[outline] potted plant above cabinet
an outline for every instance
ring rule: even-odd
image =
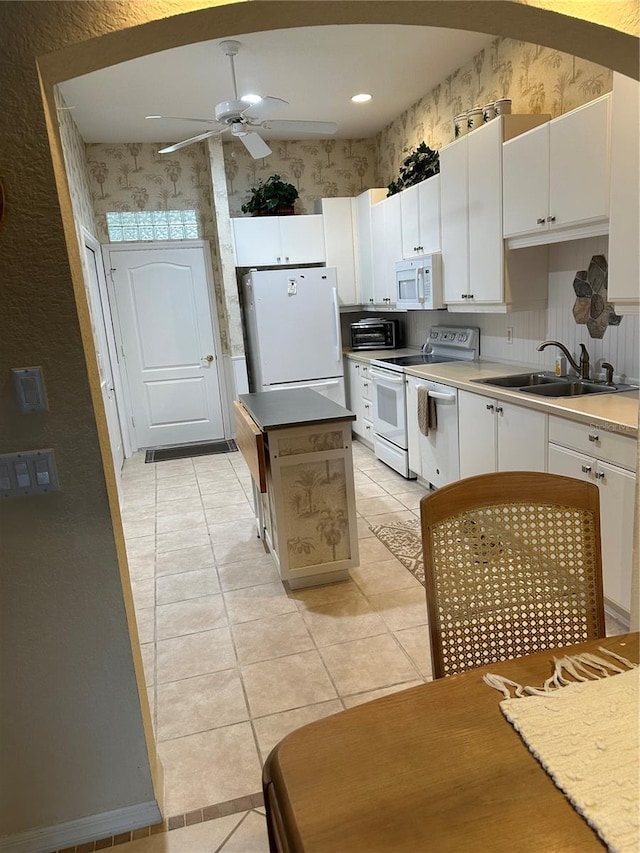
[[[323,215],[294,215],[294,204],[299,195],[295,186],[282,180],[280,175],[274,174],[250,190],[250,199],[241,206],[243,213],[252,215],[232,218],[236,267],[273,267],[325,262]]]
[[[287,215],[294,214],[294,204],[300,195],[293,184],[283,181],[280,175],[274,174],[264,181],[259,181],[257,186],[251,188],[249,200],[241,206],[241,210],[254,216],[269,215]]]

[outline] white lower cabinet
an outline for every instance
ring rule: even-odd
[[[596,427],[550,417],[548,460],[549,472],[595,482],[600,493],[602,555],[604,596],[607,609],[627,621],[630,613],[635,489],[635,440],[616,433],[609,433]]]
[[[458,408],[460,471],[461,478],[479,474],[510,470],[547,471],[547,415],[518,405],[463,391],[458,392]]]
[[[352,424],[352,431],[368,445],[373,448],[373,426],[372,422],[373,412],[372,392],[373,388],[373,383],[370,377],[368,362],[363,362],[350,358],[346,358],[346,368],[345,372],[347,396],[347,406],[356,416],[356,420]]]

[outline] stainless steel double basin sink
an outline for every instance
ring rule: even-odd
[[[619,383],[611,384],[604,382],[582,380],[577,377],[558,376],[552,373],[538,372],[531,372],[471,380],[476,383],[528,393],[546,397],[570,397],[591,394],[607,393],[636,390],[638,386]]]

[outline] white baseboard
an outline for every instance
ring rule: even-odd
[[[140,828],[159,824],[163,819],[156,801],[152,801],[94,815],[57,825],[32,830],[16,835],[0,838],[0,852],[5,853],[46,853]]]

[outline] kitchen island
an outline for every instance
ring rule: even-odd
[[[269,551],[282,579],[293,589],[349,579],[348,569],[359,565],[359,559],[352,455],[351,422],[356,418],[352,412],[310,389],[288,389],[240,395],[235,404],[237,444],[252,474],[258,534]]]

